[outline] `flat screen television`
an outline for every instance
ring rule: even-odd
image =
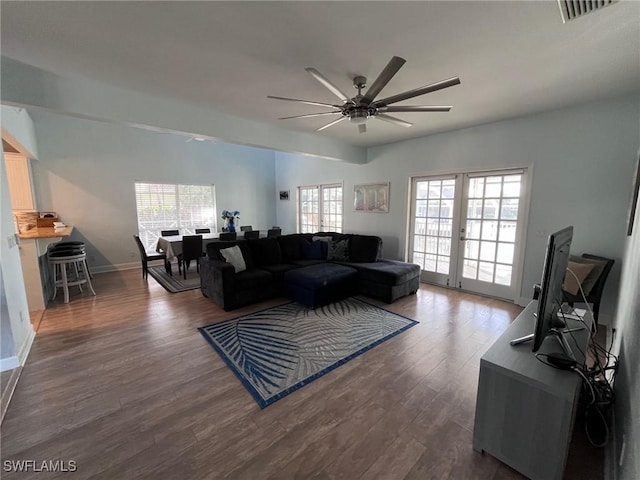
[[[557,315],[561,307],[563,299],[562,288],[570,254],[570,248],[573,236],[573,227],[569,226],[548,236],[548,238],[538,303],[532,350],[537,353],[545,339],[551,332],[557,336],[567,355],[573,356],[570,348],[562,335],[562,330],[566,325]]]

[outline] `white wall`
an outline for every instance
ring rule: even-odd
[[[38,158],[38,153],[37,146],[32,119],[23,108],[12,107],[4,105],[0,105],[0,115],[2,127],[2,137],[6,140],[13,146],[19,149],[21,153],[30,158]]]
[[[129,125],[142,125],[213,137],[232,143],[306,154],[364,164],[366,155],[365,149],[325,136],[302,132],[293,133],[286,128],[230,115],[217,110],[172,99],[120,88],[81,78],[65,78],[5,57],[1,57],[2,83],[2,103],[25,107],[35,107],[59,113]]]
[[[348,165],[317,160],[289,154],[276,154],[277,190],[292,190],[292,201],[277,203],[277,223],[289,231],[295,229],[295,190],[296,186],[344,180],[345,204],[344,231],[380,234],[385,242],[384,255],[388,258],[403,259],[405,254],[404,240],[407,229],[407,203],[409,179],[411,175],[466,169],[473,170],[499,167],[532,166],[532,191],[521,297],[532,298],[532,285],[540,280],[547,235],[571,223],[575,228],[572,252],[581,253],[588,252],[614,258],[617,262],[607,285],[601,312],[603,316],[611,315],[615,309],[621,258],[624,250],[626,218],[629,203],[635,152],[638,144],[639,97],[633,96],[473,127],[373,148],[369,150],[367,165]],[[355,213],[352,208],[354,183],[390,181],[390,214]]]
[[[33,339],[34,332],[29,319],[29,310],[25,290],[19,251],[14,239],[15,230],[3,151],[0,161],[0,266],[3,279],[1,294],[7,302],[2,304],[2,319],[0,331],[2,350],[0,357],[0,368],[4,370],[14,368],[24,363]],[[23,153],[34,158],[38,153],[32,120],[25,110],[1,106],[0,113],[2,136]]]
[[[640,478],[640,331],[640,198],[636,210],[633,235],[627,239],[622,272],[618,307],[616,318],[616,335],[613,351],[619,355],[619,369],[615,384],[616,400],[614,407],[616,424],[615,432],[616,436],[613,463],[618,469],[616,478],[627,480],[635,480]],[[622,466],[618,465],[622,448],[623,440],[626,442]]]
[[[215,184],[218,213],[224,209],[241,211],[241,224],[251,224],[256,228],[267,228],[276,222],[275,203],[274,152],[267,150],[224,144],[213,144],[206,142],[186,142],[184,137],[157,133],[141,129],[41,112],[33,113],[41,160],[33,164],[34,187],[40,209],[56,211],[64,222],[75,227],[73,237],[87,242],[88,263],[98,271],[122,267],[139,261],[139,254],[132,236],[138,232],[134,188],[134,181],[189,184]]]
[[[0,264],[3,279],[2,294],[6,299],[6,312],[2,311],[3,317],[0,330],[2,349],[0,360],[0,369],[5,370],[15,368],[25,361],[34,333],[30,322],[29,311],[25,290],[19,251],[15,239],[15,227],[12,212],[3,152],[0,158]],[[6,123],[2,127],[10,127]],[[8,314],[8,322],[4,316]]]

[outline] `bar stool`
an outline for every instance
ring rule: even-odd
[[[66,246],[66,247],[51,248],[48,254],[49,262],[53,270],[53,282],[54,290],[52,300],[55,299],[58,287],[62,287],[64,292],[64,303],[69,303],[69,294],[68,287],[77,285],[82,293],[82,285],[87,284],[92,294],[96,295],[91,283],[90,276],[86,262],[86,254],[83,247],[77,246]],[[61,278],[57,279],[58,271]]]
[[[79,250],[83,253],[85,253],[85,243],[81,241],[65,241],[61,242],[55,243],[48,246],[48,253],[57,252]],[[93,278],[93,276],[87,264],[87,268],[90,278]]]

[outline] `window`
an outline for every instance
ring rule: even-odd
[[[182,234],[193,234],[196,228],[208,226],[216,230],[215,198],[213,185],[179,185],[135,182],[135,189],[139,236],[146,249],[154,250],[161,231],[168,229],[179,229]]]
[[[320,231],[325,231],[342,232],[343,199],[342,194],[343,190],[342,185],[338,184],[298,187],[298,209],[299,213],[298,230],[301,233],[312,233]]]

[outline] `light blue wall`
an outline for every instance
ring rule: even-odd
[[[623,480],[635,480],[640,478],[640,331],[640,199],[638,199],[633,234],[628,240],[626,244],[620,288],[620,296],[616,319],[616,337],[613,351],[619,355],[619,369],[615,383],[616,401],[614,405],[616,423],[615,428],[616,436],[613,463],[618,469],[616,477]],[[626,443],[622,465],[619,465],[623,439]]]
[[[2,294],[6,299],[6,305],[7,317],[4,311],[0,333],[2,348],[0,359],[20,355],[19,361],[24,361],[28,352],[28,346],[33,334],[33,330],[29,318],[29,311],[25,289],[19,250],[14,240],[15,230],[14,218],[12,212],[4,156],[4,151],[0,157],[0,267],[5,281],[2,286]],[[22,153],[37,154],[38,150],[36,145],[32,120],[26,111],[9,108],[3,106],[1,110],[1,120],[2,134],[11,140]],[[15,361],[9,364],[15,365]]]
[[[141,129],[41,112],[33,113],[40,154],[39,162],[33,162],[34,187],[40,210],[56,211],[64,222],[75,227],[73,237],[86,241],[89,262],[98,272],[138,261],[139,255],[132,237],[137,231],[137,221],[134,188],[134,181],[189,184],[215,184],[218,213],[224,209],[241,211],[241,223],[251,224],[256,228],[267,228],[276,222],[275,201],[274,152],[267,150],[224,144],[213,144],[206,142],[186,142],[184,137],[157,133]]]
[[[288,230],[295,229],[295,190],[297,186],[343,180],[345,196],[344,231],[380,234],[385,241],[384,255],[388,258],[404,258],[409,182],[411,175],[470,169],[532,166],[532,189],[521,297],[531,298],[532,285],[540,280],[547,234],[571,224],[575,227],[573,253],[589,252],[615,258],[617,263],[606,289],[603,315],[612,314],[615,309],[621,258],[624,250],[626,219],[629,204],[635,153],[639,142],[639,97],[633,96],[554,111],[396,143],[369,149],[367,165],[348,165],[283,154],[276,154],[276,176],[278,190],[291,190],[293,201],[277,203],[278,223]],[[355,213],[352,208],[353,184],[390,181],[390,214]]]

